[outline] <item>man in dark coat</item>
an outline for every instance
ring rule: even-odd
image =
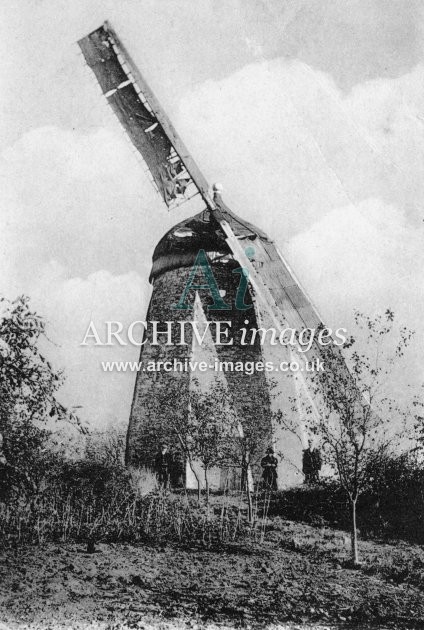
[[[168,450],[168,446],[166,444],[162,444],[155,458],[155,469],[158,479],[159,485],[165,489],[169,487],[170,475],[172,462],[172,458],[171,454]]]
[[[313,447],[312,452],[312,461],[313,465],[312,476],[312,483],[314,483],[318,484],[319,482],[319,475],[322,465],[321,453],[320,453],[319,449]]]
[[[308,442],[308,447],[303,452],[302,467],[302,471],[304,475],[304,483],[307,484],[319,483],[319,473],[321,469],[322,464],[320,451],[312,446],[312,442],[310,439]]]
[[[266,455],[262,458],[261,462],[261,466],[263,470],[262,477],[265,488],[273,491],[277,491],[277,471],[278,461],[274,454],[273,448],[269,447],[266,452]]]

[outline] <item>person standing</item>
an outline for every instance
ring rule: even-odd
[[[309,439],[307,448],[303,450],[302,465],[302,471],[304,475],[304,484],[310,485],[312,481],[312,470],[313,466],[312,455],[312,448],[311,450],[312,444]]]
[[[304,483],[309,485],[319,483],[319,473],[321,469],[322,464],[321,455],[319,450],[313,447],[312,440],[308,440],[308,447],[303,451],[302,466],[302,471],[304,475]]]
[[[312,483],[318,484],[319,482],[319,476],[322,465],[322,460],[320,451],[316,448],[312,448]]]
[[[155,469],[158,479],[159,485],[165,489],[169,487],[172,459],[171,454],[168,450],[167,444],[163,443],[160,448],[156,456],[155,461]]]
[[[262,478],[265,488],[273,491],[277,491],[277,478],[278,476],[277,471],[278,461],[274,454],[273,448],[269,447],[266,452],[266,455],[262,458],[261,462],[261,466],[263,470],[262,474]]]

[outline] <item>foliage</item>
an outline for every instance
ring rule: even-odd
[[[322,401],[319,407],[319,416],[312,418],[312,409],[310,427],[318,432],[322,440],[328,463],[334,467],[350,500],[354,501],[369,482],[368,473],[371,467],[376,468],[389,447],[401,433],[405,415],[395,400],[385,395],[383,388],[397,359],[401,358],[413,334],[405,328],[401,328],[395,347],[391,352],[384,350],[392,330],[393,314],[389,309],[384,316],[378,316],[372,319],[360,313],[356,313],[355,319],[359,329],[359,338],[349,338],[341,353],[333,353],[327,362],[325,371],[318,374],[313,383],[318,399]]]
[[[399,328],[397,340],[393,343],[392,338],[394,314],[388,309],[385,314],[372,318],[358,312],[354,316],[359,331],[355,339],[352,335],[340,350],[332,345],[323,349],[325,360],[325,371],[309,373],[308,383],[312,396],[304,405],[306,416],[307,432],[311,435],[315,434],[320,441],[324,460],[334,471],[350,503],[352,524],[352,557],[354,562],[358,563],[356,535],[356,506],[358,498],[374,480],[372,476],[402,434],[407,413],[385,391],[388,379],[396,363],[401,359],[413,333],[404,327]]]
[[[371,482],[358,498],[358,526],[363,537],[376,537],[388,540],[401,539],[418,544],[424,544],[424,468],[418,464],[414,453],[405,452],[398,455],[388,455],[381,460],[377,469],[372,466],[368,473]],[[270,515],[279,515],[294,521],[301,521],[314,525],[325,525],[340,529],[350,529],[349,502],[345,492],[335,478],[324,480],[318,485],[293,488],[277,494],[270,507]]]
[[[205,546],[231,543],[243,536],[256,536],[256,531],[248,527],[242,506],[224,500],[213,510],[197,506],[188,495],[172,495],[167,492],[156,489],[145,494],[133,478],[130,472],[123,467],[84,460],[79,462],[61,462],[51,468],[38,492],[24,497],[18,491],[9,503],[0,503],[0,539],[5,547],[23,544],[40,544],[50,541],[74,541],[86,544],[90,541],[99,542],[148,542],[153,543],[174,542]]]
[[[416,445],[416,452],[420,458],[421,461],[424,461],[424,395],[423,397],[424,389],[424,385],[423,383],[420,393],[416,394],[413,399],[412,404]]]
[[[186,432],[192,456],[199,459],[204,469],[207,470],[214,466],[225,465],[231,458],[234,443],[237,432],[237,417],[230,405],[228,392],[225,386],[216,379],[207,391],[202,391],[196,381],[194,387],[189,394],[189,412],[187,417]]]
[[[125,448],[125,433],[123,429],[112,427],[105,430],[93,430],[86,436],[85,452],[85,456],[87,460],[105,465],[119,466],[124,464]]]
[[[216,379],[212,382],[206,391],[202,390],[197,380],[193,378],[192,387],[183,389],[179,385],[177,380],[173,379],[166,389],[159,390],[154,399],[150,401],[150,405],[155,408],[155,416],[161,418],[161,423],[157,430],[157,434],[161,441],[170,440],[178,445],[183,458],[187,460],[197,480],[200,495],[201,480],[196,469],[195,462],[200,462],[204,472],[206,494],[208,498],[208,471],[215,466],[225,466],[231,458],[234,448],[238,425],[236,416],[230,404],[228,391],[222,383]]]
[[[170,441],[173,445],[177,445],[182,456],[189,464],[197,480],[200,497],[201,481],[196,463],[200,463],[203,470],[206,492],[208,498],[208,472],[213,467],[217,466],[222,468],[235,467],[242,473],[242,478],[247,479],[247,468],[261,459],[266,446],[271,442],[273,416],[271,411],[267,414],[267,405],[265,400],[259,399],[260,406],[265,410],[260,420],[247,417],[240,418],[237,414],[235,405],[227,386],[216,378],[209,383],[206,391],[201,387],[197,379],[192,379],[190,387],[182,387],[176,377],[168,383],[166,388],[158,389],[155,397],[147,402],[153,410],[152,416],[161,419],[159,425],[155,427],[157,444],[163,441]],[[258,392],[257,397],[266,395]]]
[[[46,339],[46,321],[29,307],[29,297],[21,296],[12,302],[0,297],[2,312],[0,318],[0,432],[3,437],[4,456],[10,476],[12,469],[22,479],[30,480],[36,469],[36,462],[40,467],[46,458],[43,448],[51,432],[50,427],[54,421],[59,420],[70,422],[82,428],[74,411],[66,409],[58,400],[57,394],[64,381],[63,371],[55,370],[40,349],[40,342]]]

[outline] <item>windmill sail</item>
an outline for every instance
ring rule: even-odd
[[[94,73],[106,99],[124,128],[134,146],[143,159],[157,189],[167,206],[171,208],[195,194],[207,195],[208,187],[206,181],[173,128],[168,118],[158,103],[156,98],[108,23],[105,24],[78,42],[88,66]]]

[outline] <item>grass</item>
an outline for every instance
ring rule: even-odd
[[[296,491],[299,500],[304,498],[306,509],[299,503],[296,507],[311,523],[291,521],[293,494],[275,496],[273,501],[259,492],[255,494],[253,523],[248,522],[245,498],[238,494],[225,493],[211,496],[210,504],[198,504],[195,496],[183,491],[171,493],[158,490],[155,478],[147,472],[87,463],[53,470],[34,493],[11,486],[9,494],[0,501],[0,598],[1,618],[12,624],[46,623],[49,628],[56,623],[76,627],[80,624],[99,623],[104,628],[141,628],[147,618],[156,628],[161,623],[185,626],[195,623],[201,628],[213,623],[263,627],[269,624],[350,624],[356,627],[420,628],[424,626],[424,551],[420,546],[400,541],[394,543],[374,539],[360,540],[361,567],[354,570],[349,566],[350,542],[347,532],[331,526],[321,511],[314,514],[306,489]]]
[[[253,523],[247,523],[246,515],[247,509],[242,496],[235,497],[226,492],[208,505],[198,504],[194,496],[186,492],[175,494],[159,489],[154,476],[146,471],[131,471],[118,467],[114,469],[93,466],[85,470],[74,468],[48,479],[37,493],[16,493],[9,496],[7,501],[0,502],[0,544],[4,547],[15,547],[27,544],[44,544],[48,542],[85,542],[89,545],[98,542],[176,542],[188,545],[201,545],[207,547],[232,543],[244,538],[254,540],[263,539],[266,526],[266,516],[259,516],[259,501],[255,503],[255,518]]]

